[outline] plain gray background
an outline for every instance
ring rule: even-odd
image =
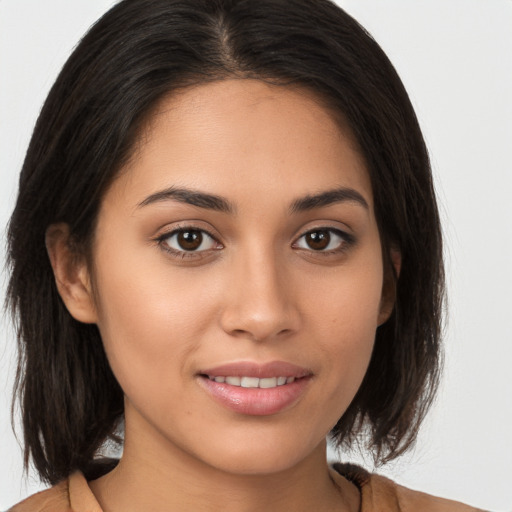
[[[512,0],[337,0],[341,5],[367,28],[390,56],[410,93],[431,152],[445,232],[448,275],[449,309],[446,333],[446,370],[439,398],[419,438],[416,449],[391,466],[379,469],[405,485],[495,511],[512,511],[512,371],[512,329],[510,319],[512,312],[512,155]],[[114,2],[107,0],[0,0],[0,226],[5,226],[15,200],[17,176],[39,108],[65,59],[89,25]],[[14,362],[14,341],[7,317],[2,319],[0,336],[0,510],[42,487],[31,472],[27,480],[22,479],[21,452],[10,427],[9,408]],[[2,269],[2,291],[7,277]]]

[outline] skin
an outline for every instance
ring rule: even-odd
[[[181,510],[213,511],[294,510],[359,510],[359,493],[353,485],[328,470],[325,437],[353,399],[368,367],[377,326],[386,320],[393,306],[385,289],[381,244],[374,212],[371,186],[366,166],[349,130],[337,123],[327,109],[308,91],[268,85],[259,81],[230,79],[187,89],[162,102],[141,134],[134,155],[107,192],[102,203],[93,248],[93,269],[70,253],[65,224],[48,229],[47,244],[61,294],[71,314],[79,320],[98,324],[112,369],[125,393],[126,432],[124,454],[117,468],[90,485],[104,511]],[[201,384],[200,370],[235,361],[269,362],[286,360],[312,372],[303,393],[292,405],[275,414],[261,416],[236,413],[214,401]],[[232,212],[216,211],[169,198],[151,201],[147,199],[172,186],[222,196],[232,207]],[[357,192],[365,202],[349,199],[301,211],[291,211],[291,205],[300,198],[342,187]],[[190,228],[207,232],[198,251],[184,252],[172,230]],[[328,250],[310,247],[307,232],[331,236]]]

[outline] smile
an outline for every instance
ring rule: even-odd
[[[246,361],[238,361],[200,370],[197,375],[201,387],[213,401],[225,408],[239,414],[257,416],[264,416],[277,414],[283,412],[292,407],[300,400],[309,388],[313,375],[311,370],[288,362],[276,361],[261,363]]]
[[[208,375],[209,379],[218,383],[225,383],[234,386],[245,388],[257,388],[268,389],[287,384],[293,383],[296,377],[285,377],[285,376],[261,378],[248,376],[216,376]]]

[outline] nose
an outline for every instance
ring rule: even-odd
[[[234,337],[250,339],[254,341],[262,341],[286,337],[299,329],[301,317],[297,305],[297,295],[294,291],[294,283],[284,263],[280,261],[271,251],[254,251],[239,256],[230,268],[229,279],[226,288],[224,307],[220,317],[221,325],[224,331]]]

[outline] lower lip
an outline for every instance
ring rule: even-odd
[[[225,407],[241,414],[259,416],[273,415],[286,410],[298,401],[305,391],[311,377],[298,378],[294,382],[273,388],[245,388],[224,383],[219,383],[201,375],[200,383],[213,399]]]

